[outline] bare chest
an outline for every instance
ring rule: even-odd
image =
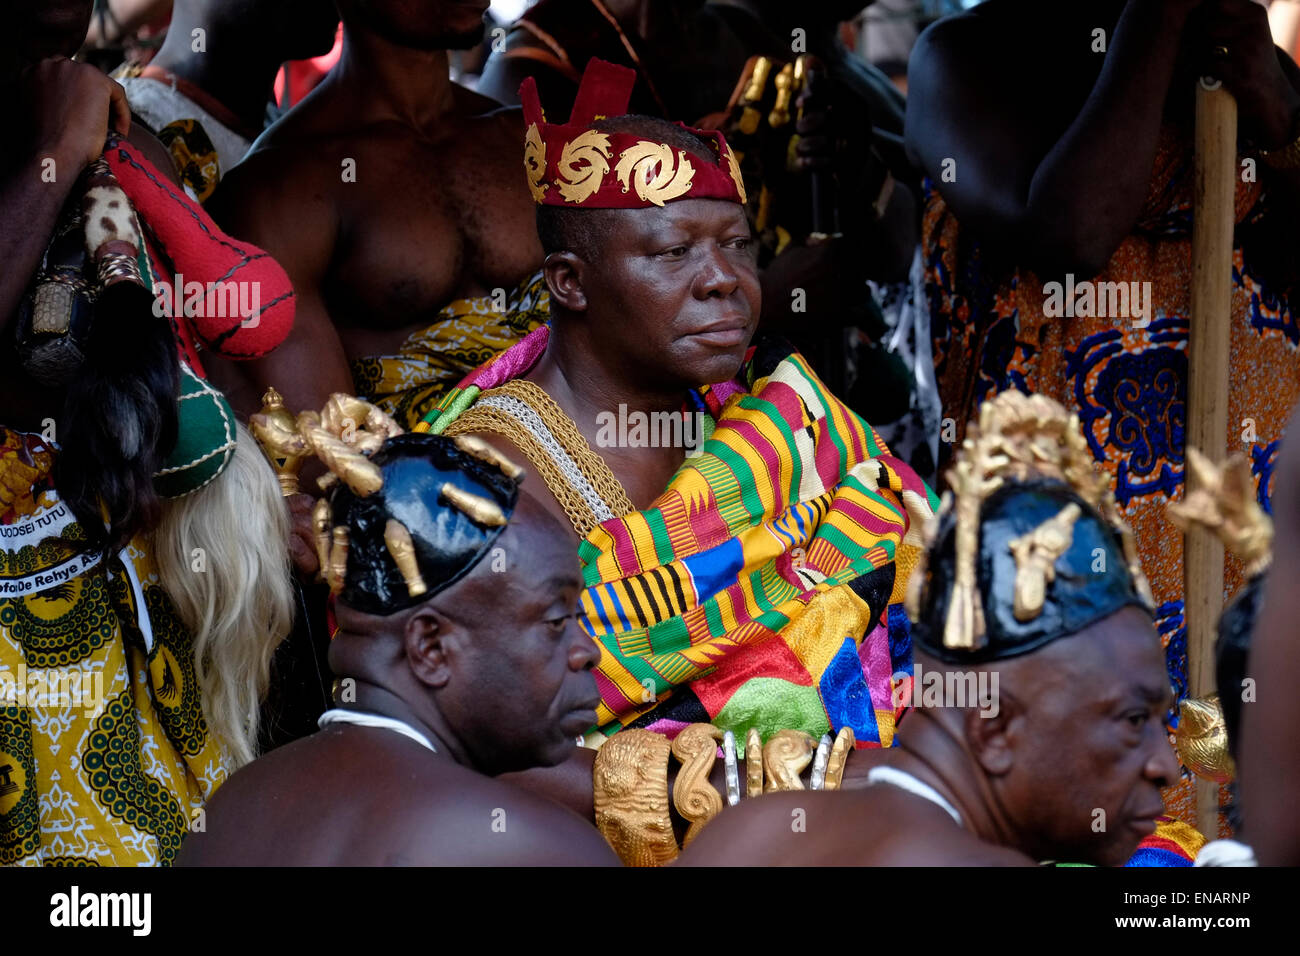
[[[451,144],[437,150],[426,144],[404,142],[399,149],[369,150],[357,158],[355,183],[340,182],[342,218],[340,240],[324,289],[330,311],[340,327],[377,330],[412,329],[429,323],[451,300],[512,288],[540,265],[542,254],[536,237],[533,206],[516,153],[487,152],[478,144]]]

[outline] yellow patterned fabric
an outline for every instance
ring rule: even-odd
[[[165,865],[172,862],[196,813],[229,772],[203,718],[190,635],[175,615],[140,538],[106,563],[85,548],[85,533],[54,490],[51,474],[56,449],[39,436],[0,429],[0,863],[34,865]]]
[[[440,311],[432,325],[411,335],[395,355],[370,356],[356,361],[352,367],[357,393],[389,413],[407,430],[413,429],[425,413],[470,372],[515,344],[549,319],[549,293],[540,269],[512,291],[501,289],[489,295],[455,300]]]
[[[200,122],[195,119],[178,119],[158,129],[156,135],[170,153],[182,183],[191,188],[199,203],[205,203],[215,189],[221,177],[221,171],[217,150]]]

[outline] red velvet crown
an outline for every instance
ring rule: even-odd
[[[637,74],[631,69],[593,58],[584,72],[568,124],[547,124],[534,80],[526,77],[519,91],[527,126],[524,159],[530,192],[539,204],[583,208],[642,208],[682,199],[709,198],[745,203],[745,194],[738,161],[721,133],[676,124],[711,144],[717,158],[711,164],[684,150],[632,134],[596,131],[590,127],[603,118],[625,115]]]

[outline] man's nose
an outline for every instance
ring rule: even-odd
[[[1144,776],[1162,788],[1170,785],[1179,778],[1180,770],[1174,749],[1168,742],[1167,738],[1162,731],[1157,740],[1153,741],[1151,749],[1143,769]]]
[[[601,657],[601,649],[587,633],[585,629],[579,624],[576,617],[570,622],[571,638],[569,649],[568,662],[571,669],[576,671],[593,669]]]
[[[709,245],[705,260],[697,277],[694,292],[697,298],[703,299],[711,296],[726,297],[732,294],[739,285],[739,275],[733,264],[729,262],[722,247],[715,243]]]

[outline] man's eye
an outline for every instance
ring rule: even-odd
[[[729,242],[732,247],[741,250],[745,250],[749,248],[752,243],[752,239],[749,237],[737,237]]]
[[[568,621],[571,619],[572,615],[566,615],[561,617],[549,619],[545,622],[546,626],[552,633],[557,634],[561,633],[566,629]]]
[[[679,258],[685,255],[687,251],[687,247],[679,245],[662,250],[657,255],[667,258]]]
[[[1145,724],[1149,716],[1147,712],[1143,711],[1135,711],[1126,715],[1125,718],[1132,726],[1140,728]]]

